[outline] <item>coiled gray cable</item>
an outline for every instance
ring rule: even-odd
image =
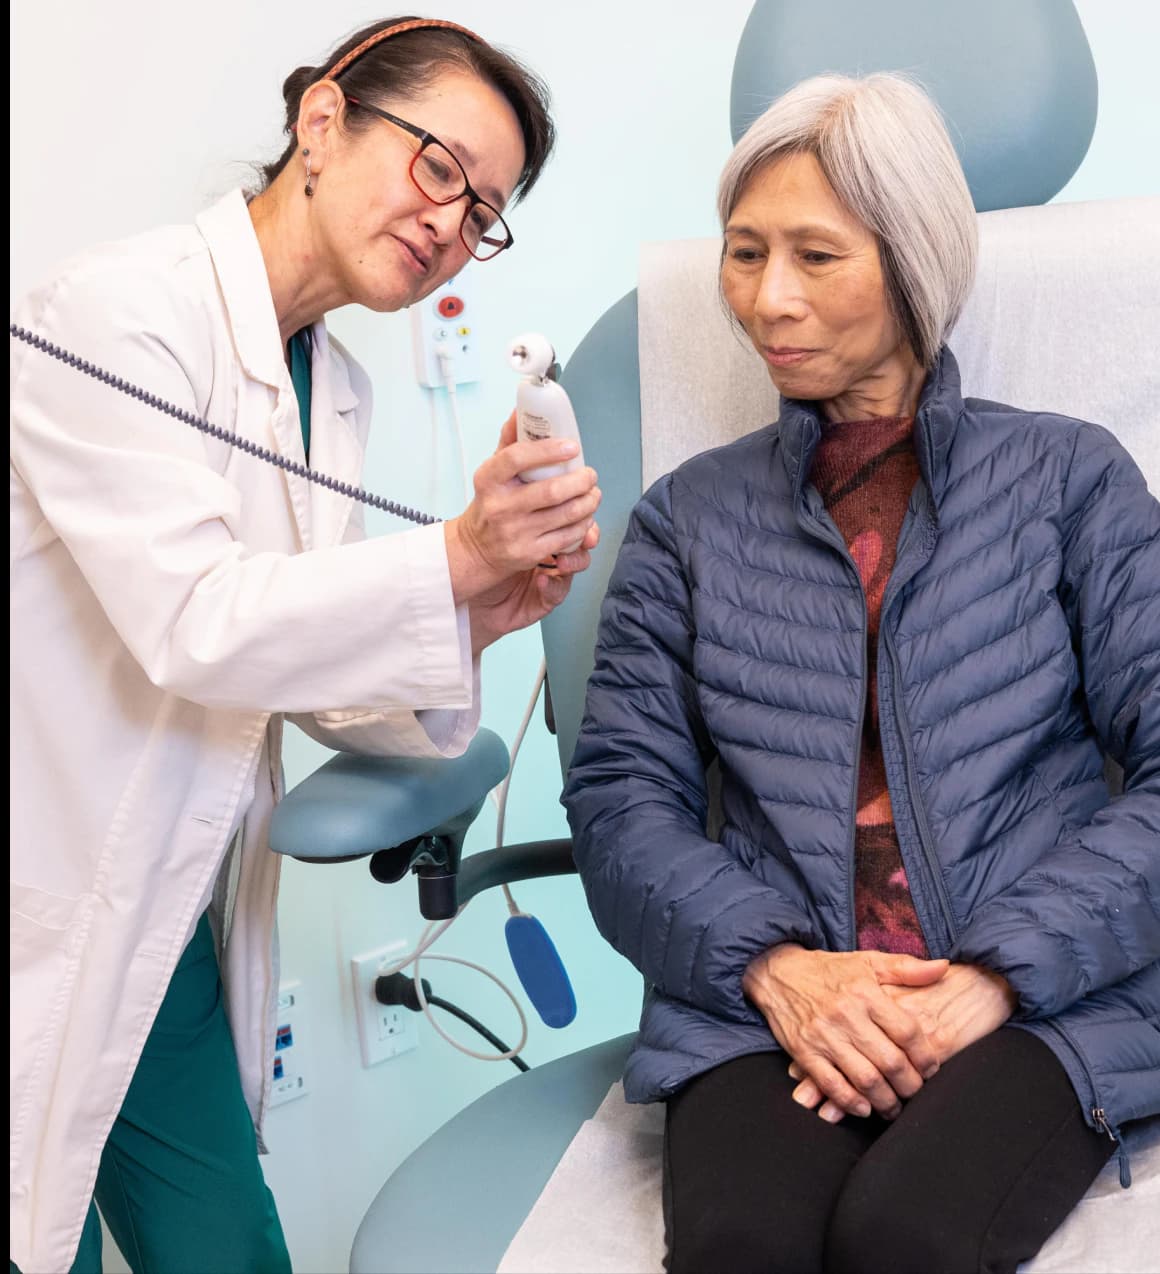
[[[422,525],[432,525],[442,520],[338,480],[292,461],[230,431],[221,428],[91,363],[11,322],[9,334],[85,374],[197,429],[202,432],[295,475],[359,502]]]

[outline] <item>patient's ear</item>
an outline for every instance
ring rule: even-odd
[[[801,80],[828,71],[860,76],[876,71],[903,71],[919,82],[941,107],[978,211],[1045,204],[1067,184],[1085,156],[1095,128],[1098,78],[1090,47],[1073,0],[1054,0],[1049,4],[1012,4],[1010,0],[973,0],[969,3],[922,3],[915,0],[808,0],[756,0],[739,42],[732,79],[731,120],[734,143],[771,102]]]

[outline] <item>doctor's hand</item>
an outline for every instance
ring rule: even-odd
[[[525,484],[517,475],[532,468],[565,461],[577,455],[577,444],[568,440],[517,442],[514,412],[503,425],[497,450],[474,473],[475,496],[462,515],[443,524],[454,603],[478,603],[498,617],[497,604],[512,621],[506,632],[541,618],[564,598],[571,575],[588,566],[588,551],[596,544],[594,515],[601,498],[595,471],[589,468]],[[579,543],[579,549],[565,555],[564,550]],[[536,571],[547,562],[553,569]]]
[[[540,621],[567,596],[574,575],[586,569],[590,562],[590,552],[599,541],[599,527],[594,523],[589,529],[579,549],[569,554],[558,554],[551,566],[540,566],[509,577],[484,594],[478,595],[468,603],[473,655],[478,655],[482,649],[505,634]]]
[[[762,1013],[779,1043],[825,1101],[821,1114],[831,1123],[848,1114],[867,1116],[872,1109],[890,1120],[900,1112],[902,1100],[914,1094],[937,1070],[940,1060],[921,1018],[894,1000],[886,986],[926,987],[944,977],[949,962],[869,951],[841,952],[810,951],[790,942],[770,949],[751,961],[742,979],[743,992]],[[817,1105],[795,1091],[795,1099],[808,1106]]]

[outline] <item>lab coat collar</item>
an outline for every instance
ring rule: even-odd
[[[240,363],[248,376],[277,390],[278,404],[271,422],[279,453],[301,464],[305,462],[294,392],[286,362],[264,260],[242,191],[235,189],[202,212],[196,219],[211,256]],[[311,466],[342,482],[357,485],[363,452],[348,416],[359,406],[344,358],[332,352],[325,323],[321,320],[312,326]],[[284,472],[304,550],[339,542],[350,514],[350,500],[292,473]]]
[[[231,327],[239,360],[248,375],[281,391],[290,383],[264,260],[242,191],[235,188],[196,217],[196,223],[208,246]]]
[[[344,357],[332,355],[330,351],[331,342],[329,333],[324,321],[320,320],[311,327],[312,361],[312,404],[323,401],[317,397],[320,388],[324,391],[327,410],[341,414],[355,411],[360,401],[351,383],[348,366]],[[312,424],[315,413],[312,409]]]
[[[360,485],[363,456],[363,449],[354,425],[353,415],[360,401],[351,384],[348,366],[344,357],[332,350],[329,335],[324,322],[320,321],[312,326],[311,448],[310,467],[352,486]],[[309,496],[310,518],[310,544],[321,547],[341,543],[352,509],[352,499],[312,482]]]

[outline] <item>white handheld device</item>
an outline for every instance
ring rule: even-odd
[[[542,441],[550,439],[570,439],[580,444],[579,430],[569,397],[557,380],[558,369],[553,348],[543,336],[536,333],[527,333],[516,338],[507,346],[510,365],[524,375],[517,389],[517,437],[519,441]],[[572,472],[585,466],[582,451],[569,461],[535,467],[520,474],[521,479],[528,482]]]

